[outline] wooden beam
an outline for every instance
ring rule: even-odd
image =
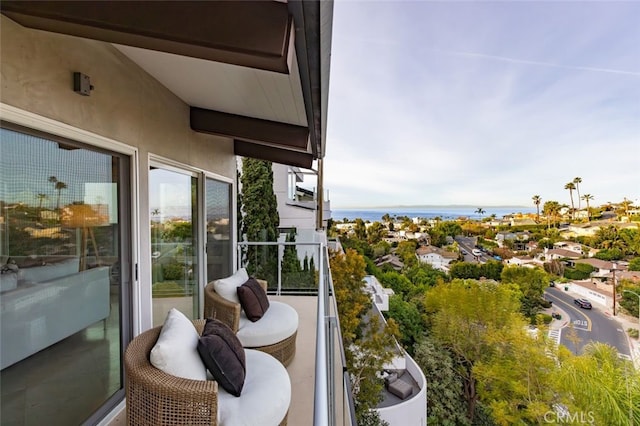
[[[191,128],[195,131],[262,143],[279,145],[288,148],[293,148],[307,150],[309,133],[306,127],[237,115],[199,108],[191,107],[190,114]]]
[[[312,165],[314,158],[312,154],[307,152],[296,151],[279,148],[236,139],[234,142],[234,151],[235,155],[246,157],[256,158],[273,162],[310,169]]]

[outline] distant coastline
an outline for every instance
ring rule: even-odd
[[[443,220],[450,220],[462,217],[467,217],[473,219],[479,219],[490,216],[495,214],[496,218],[501,218],[506,215],[521,213],[525,214],[530,213],[536,213],[535,207],[515,206],[473,206],[467,205],[431,206],[424,205],[420,206],[394,206],[359,208],[352,208],[332,209],[331,217],[335,221],[341,221],[344,219],[353,220],[359,218],[365,221],[380,221],[382,216],[385,214],[392,216],[407,216],[411,218],[417,217],[422,218],[431,219],[439,217]],[[482,208],[485,212],[481,215],[476,212],[478,208]]]

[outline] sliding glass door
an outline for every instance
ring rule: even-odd
[[[130,218],[130,157],[28,129],[3,123],[0,133],[0,329],[0,408],[3,424],[28,425],[70,425],[93,421],[124,397],[122,355],[130,330],[131,247]]]
[[[199,220],[198,209],[198,175],[168,167],[159,165],[150,167],[149,177],[151,237],[151,251],[153,314],[153,325],[161,325],[170,309],[175,307],[187,316],[194,319],[200,317],[199,308],[199,276],[198,225]]]

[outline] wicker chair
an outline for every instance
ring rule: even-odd
[[[128,346],[125,353],[126,395],[126,402],[127,424],[132,426],[153,425],[171,425],[175,426],[194,425],[218,425],[218,385],[216,381],[210,380],[202,381],[179,378],[165,373],[150,364],[149,355],[160,334],[161,325],[142,333],[133,339]],[[200,334],[205,324],[205,320],[195,320],[194,325]],[[288,414],[279,425],[286,425]]]
[[[225,323],[236,333],[246,349],[255,349],[270,354],[287,366],[291,363],[295,355],[296,349],[296,344],[297,330],[287,337],[279,341],[264,345],[256,346],[247,345],[243,340],[243,333],[240,329],[241,321],[242,309],[240,304],[226,299],[219,295],[215,289],[212,281],[205,288],[205,299],[204,316],[207,318],[215,318]],[[279,308],[294,309],[283,303],[270,301],[271,305],[274,306],[280,304]],[[257,280],[266,292],[267,288],[267,282],[263,280]],[[245,326],[251,327],[252,323],[244,321]]]

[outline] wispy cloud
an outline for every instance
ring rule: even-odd
[[[528,60],[480,53],[453,51],[447,51],[435,49],[429,49],[435,52],[451,55],[487,59],[511,63],[557,68],[572,70],[599,72],[616,74],[629,75],[637,77],[640,77],[640,72],[636,71],[620,70],[584,66],[566,65],[554,63]]]
[[[640,154],[640,53],[640,28],[630,18],[640,7],[619,1],[609,6],[561,2],[551,14],[537,2],[515,3],[404,2],[401,8],[388,3],[346,2],[336,4],[333,45],[325,183],[334,207],[403,204],[471,204],[480,206],[502,204],[530,205],[532,195],[539,194],[545,200],[569,201],[563,185],[577,176],[583,177],[584,190],[602,201],[640,198],[640,174],[636,165]]]

